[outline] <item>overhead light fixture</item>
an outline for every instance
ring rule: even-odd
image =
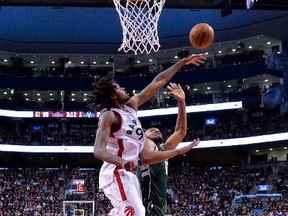
[[[239,42],[238,41],[237,47],[240,48],[240,49],[245,47],[245,45],[243,43]]]

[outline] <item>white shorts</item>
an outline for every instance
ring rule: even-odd
[[[109,214],[111,216],[145,216],[145,208],[143,205],[140,185],[138,179],[136,175],[130,172],[121,169],[114,172],[114,178],[112,183],[103,188],[103,192],[110,201],[114,208],[113,208]]]

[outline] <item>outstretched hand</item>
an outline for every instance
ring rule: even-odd
[[[186,65],[192,64],[196,66],[199,66],[200,64],[204,64],[207,58],[203,55],[201,54],[197,55],[199,54],[195,55],[192,55],[188,57],[186,57],[185,62]]]
[[[173,96],[177,101],[184,100],[185,100],[185,94],[180,84],[170,83],[168,87],[167,85],[168,90],[169,90],[168,94]]]
[[[182,147],[178,149],[176,150],[178,150],[178,154],[182,154],[186,153],[191,150],[191,149],[199,144],[200,140],[198,139],[194,139],[193,142],[186,146]]]

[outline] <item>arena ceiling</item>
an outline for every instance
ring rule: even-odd
[[[107,54],[124,54],[118,52],[118,48],[122,40],[122,31],[118,15],[116,11],[112,0],[1,0],[0,3],[0,50],[7,53],[30,54],[90,54],[96,55]],[[249,38],[256,38],[261,35],[280,41],[288,39],[288,28],[286,28],[288,17],[288,1],[282,0],[258,0],[252,9],[247,12],[246,5],[246,0],[231,0],[230,6],[228,0],[167,0],[160,18],[158,28],[161,46],[161,50],[172,49],[177,49],[180,47],[190,47],[188,36],[189,32],[194,25],[201,22],[209,23],[215,29],[215,41],[214,45],[224,44],[231,41],[237,41]],[[227,3],[232,12],[229,16],[221,17],[221,9],[225,6],[227,9]],[[210,50],[213,51],[213,45]]]
[[[132,53],[126,54],[118,51],[122,38],[122,31],[119,19],[112,0],[0,0],[0,64],[11,64],[10,58],[18,56],[24,59],[24,65],[33,66],[48,66],[53,62],[57,63],[60,58],[67,57],[73,62],[72,66],[90,63],[96,65],[109,63],[108,59],[117,58],[121,61],[121,57],[135,55]],[[161,47],[159,53],[153,53],[147,58],[146,54],[135,56],[135,61],[143,63],[150,61],[173,60],[176,55],[184,49],[192,53],[206,52],[210,55],[217,55],[222,50],[222,56],[237,48],[238,41],[245,45],[244,49],[261,49],[268,50],[288,39],[288,0],[257,0],[252,10],[246,11],[246,0],[231,0],[230,6],[228,0],[167,0],[160,18],[158,28]],[[204,22],[209,23],[215,31],[215,42],[206,50],[201,51],[193,49],[189,43],[188,36],[190,30],[195,24]],[[267,77],[255,77],[248,80],[250,84],[260,84],[266,82]],[[233,11],[230,15],[222,17],[221,11],[227,5]],[[278,82],[279,78],[270,75],[268,78],[271,83]],[[197,88],[205,91],[205,86],[198,85]],[[8,90],[0,89],[0,97],[3,93]],[[79,92],[79,101],[83,94]],[[215,83],[215,89],[220,84]]]

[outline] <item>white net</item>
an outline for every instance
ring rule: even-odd
[[[133,51],[135,54],[140,53],[144,53],[148,54],[152,51],[156,52],[159,50],[160,46],[158,34],[158,21],[160,17],[162,10],[166,0],[113,0],[120,18],[120,20],[123,32],[123,39],[119,51],[123,50],[125,52]]]

